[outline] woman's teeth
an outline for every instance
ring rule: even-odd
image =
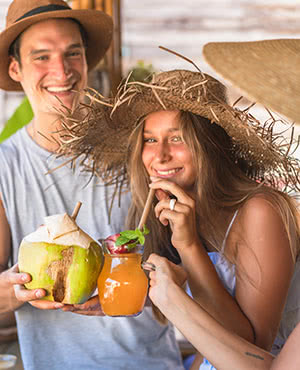
[[[179,171],[180,171],[181,168],[176,168],[178,169],[166,170],[156,170],[157,174],[164,176],[169,175],[171,175],[177,173]]]

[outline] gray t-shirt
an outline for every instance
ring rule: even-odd
[[[151,308],[145,308],[142,314],[134,318],[117,318],[90,316],[85,316],[59,310],[39,310],[26,303],[16,313],[19,339],[24,366],[26,370],[39,370],[43,369],[56,370],[92,370],[96,369],[107,370],[138,370],[142,369],[171,370],[183,369],[180,353],[172,325],[162,326],[153,318]],[[75,172],[67,165],[45,176],[45,173],[65,162],[65,158],[57,159],[34,142],[24,128],[0,145],[0,191],[6,214],[12,232],[13,258],[16,263],[19,244],[24,236],[34,231],[43,221],[44,216],[67,212],[71,214],[78,200],[83,203],[76,221],[80,227],[96,240],[122,230],[130,201],[130,195],[122,196],[121,209],[115,200],[112,210],[110,223],[108,218],[112,189],[100,185],[97,179],[85,173],[78,167]]]

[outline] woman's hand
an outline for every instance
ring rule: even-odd
[[[171,242],[176,249],[183,249],[193,244],[199,243],[198,237],[196,231],[195,208],[195,201],[189,196],[176,184],[170,181],[155,178],[150,185],[151,188],[156,189],[156,195],[159,201],[155,208],[155,214],[162,224],[166,226],[169,224],[172,230],[172,237]],[[170,199],[176,197],[175,205],[173,210],[170,209]]]
[[[185,270],[181,267],[173,263],[167,259],[159,256],[155,254],[151,254],[147,261],[155,265],[156,268],[155,271],[151,271],[149,275],[150,279],[150,284],[149,297],[157,307],[161,307],[168,304],[168,295],[169,291],[176,285],[181,287],[185,282],[187,278],[187,274]]]

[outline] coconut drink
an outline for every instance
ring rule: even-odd
[[[19,248],[19,271],[29,273],[33,279],[24,285],[28,289],[44,288],[48,294],[42,299],[69,304],[77,304],[84,303],[93,293],[97,285],[97,279],[101,270],[103,258],[101,248],[92,238],[79,228],[74,219],[66,213],[49,216],[44,218],[44,224],[39,227],[36,231],[24,237]]]

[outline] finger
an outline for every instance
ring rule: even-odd
[[[77,309],[85,310],[87,311],[95,309],[97,309],[101,308],[100,301],[99,302],[99,297],[97,294],[89,299],[84,303],[80,304],[74,304],[73,306]]]
[[[105,315],[102,310],[99,300],[99,296],[95,296],[91,298],[86,302],[82,304],[67,305],[61,310],[66,311],[70,311],[74,313],[86,315],[91,316],[105,316]]]
[[[173,195],[177,198],[177,200],[183,203],[187,203],[189,199],[191,199],[185,192],[182,188],[173,182],[165,180],[162,180],[150,183],[150,188],[157,189],[161,189]]]
[[[157,199],[160,201],[164,199],[170,199],[170,194],[161,189],[157,189],[155,193]]]
[[[157,267],[157,265],[161,263],[164,259],[165,261],[165,257],[162,257],[158,255],[155,253],[151,253],[147,260],[147,262],[152,263]]]
[[[104,311],[88,311],[76,310],[75,308],[72,312],[72,313],[88,316],[104,316],[106,315],[102,312]],[[64,311],[64,307],[62,310]]]
[[[35,300],[33,301],[29,301],[29,302],[33,307],[44,310],[53,310],[60,309],[64,307],[64,304],[57,302],[42,300]]]
[[[14,272],[18,273],[19,271],[18,263],[17,263],[11,267],[10,269],[13,273]]]
[[[27,283],[31,281],[31,277],[30,274],[26,273],[19,273],[17,264],[16,266],[15,264],[12,268],[6,271],[1,274],[1,279],[4,279],[5,283],[10,284],[22,284]]]
[[[46,295],[46,291],[43,289],[37,289],[31,290],[27,289],[22,285],[18,284],[14,284],[14,289],[15,295],[18,300],[22,302],[26,302],[42,298],[43,297]]]
[[[172,230],[173,232],[174,230],[174,226],[184,224],[186,219],[184,215],[182,213],[178,213],[177,211],[164,208],[160,213],[158,218],[161,223],[165,226],[167,226],[169,222]]]
[[[178,201],[176,201],[174,207],[173,205],[173,210],[170,209],[170,199],[166,199],[159,202],[155,207],[155,213],[156,217],[159,217],[160,213],[164,210],[172,211],[173,212],[182,213],[187,215],[190,211],[190,207],[188,205],[181,203]]]

